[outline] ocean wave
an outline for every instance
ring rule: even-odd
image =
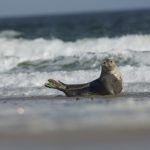
[[[100,69],[95,69],[93,70],[88,70],[68,71],[62,71],[46,72],[42,72],[22,73],[6,73],[0,74],[0,82],[1,80],[0,89],[0,96],[25,95],[63,95],[63,93],[57,90],[49,89],[44,87],[44,83],[50,78],[63,81],[64,83],[73,84],[84,83],[89,82],[99,77],[101,72]],[[150,67],[140,67],[124,66],[120,68],[123,75],[123,92],[149,92],[150,88],[150,75],[149,77],[150,71]]]
[[[113,57],[120,65],[143,66],[150,66],[149,58],[150,60],[150,35],[129,35],[116,38],[108,38],[86,39],[78,40],[74,42],[65,42],[61,40],[57,39],[47,40],[42,38],[33,40],[29,40],[21,38],[19,39],[0,38],[0,71],[3,72],[11,70],[28,71],[42,71],[46,70],[47,71],[66,70],[73,69],[73,70],[88,69],[93,69],[98,68],[102,59],[106,57]]]
[[[0,32],[0,38],[9,38],[7,39],[14,38],[18,38],[22,37],[23,34],[21,32],[13,30],[4,30]]]
[[[99,77],[100,75],[101,69],[99,68],[100,69],[87,70],[69,71],[63,71],[45,72],[41,72],[23,73],[6,73],[0,74],[0,80],[1,82],[0,87],[38,87],[42,86],[47,79],[52,78],[54,79],[63,81],[67,83],[75,83],[73,84],[80,83],[89,82]],[[150,75],[149,77],[150,71],[150,67],[139,67],[123,66],[125,67],[120,67],[121,73],[122,71],[124,83],[136,83],[141,82],[146,83],[150,82]]]
[[[61,71],[65,70],[65,71],[84,70],[96,69],[100,68],[100,65],[105,57],[110,57],[114,59],[116,59],[115,60],[119,66],[125,66],[127,65],[139,67],[142,66],[150,66],[149,57],[150,59],[150,52],[141,52],[131,51],[132,50],[128,51],[128,54],[120,56],[122,55],[118,54],[109,54],[105,52],[103,53],[87,53],[86,55],[82,56],[67,56],[69,57],[61,56],[54,58],[56,59],[40,60],[28,61],[24,61],[15,65],[16,66],[9,71],[12,72],[34,72],[38,71],[42,72]],[[11,63],[11,59],[8,58],[8,63]]]

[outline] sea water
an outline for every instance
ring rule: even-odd
[[[0,18],[0,82],[1,80],[0,89],[0,96],[20,96],[27,95],[25,96],[40,95],[63,95],[63,93],[55,90],[51,90],[44,87],[44,83],[50,78],[62,81],[66,83],[82,83],[92,81],[100,76],[101,69],[100,65],[103,59],[107,57],[115,59],[123,75],[124,86],[123,91],[126,92],[148,92],[150,89],[150,60],[150,14],[150,10],[142,10],[138,11],[105,12],[97,13],[78,14],[45,16],[9,18]]]

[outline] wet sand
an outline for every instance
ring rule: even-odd
[[[116,97],[108,96],[102,97],[98,96],[84,97],[76,97],[70,98],[63,96],[42,96],[20,97],[0,97],[0,116],[1,120],[0,125],[0,145],[3,150],[21,150],[30,149],[34,150],[46,149],[67,150],[79,150],[77,149],[88,150],[95,149],[97,150],[102,149],[123,150],[130,149],[135,150],[145,149],[149,150],[150,146],[150,118],[149,120],[150,112],[150,93],[124,93]]]

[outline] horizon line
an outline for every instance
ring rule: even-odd
[[[28,14],[16,15],[12,15],[0,16],[0,19],[4,19],[19,18],[27,18],[32,17],[30,18],[35,17],[50,16],[65,16],[69,15],[67,16],[74,15],[86,14],[95,13],[112,13],[119,12],[130,11],[128,12],[137,11],[146,11],[150,10],[150,7],[146,7],[144,8],[129,8],[119,9],[115,9],[107,10],[109,9],[103,10],[98,10],[82,11],[66,12],[59,12],[55,13],[55,12],[52,13],[48,12]]]

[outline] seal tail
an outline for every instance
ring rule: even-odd
[[[61,83],[63,82],[52,80],[54,79],[50,79],[49,78],[48,83],[45,83],[45,87],[50,88],[57,89],[61,91],[65,91],[66,87],[65,84]]]

